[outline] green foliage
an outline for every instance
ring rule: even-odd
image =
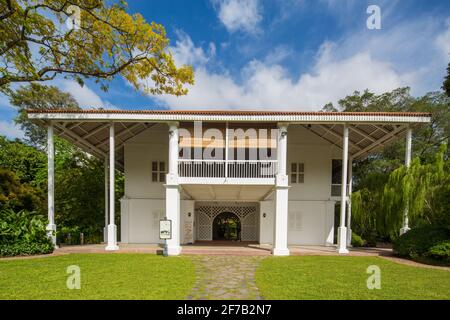
[[[445,91],[446,95],[450,97],[450,62],[447,67],[447,74],[444,80],[442,88]]]
[[[22,241],[14,243],[0,244],[0,256],[5,256],[3,257],[10,256],[27,255],[44,254],[48,254],[53,252],[54,248],[51,242],[41,243],[25,241]]]
[[[15,83],[53,80],[59,73],[83,85],[86,78],[93,78],[101,84],[101,88],[106,90],[108,81],[112,80],[114,76],[120,75],[137,89],[142,89],[153,94],[164,94],[182,95],[187,93],[186,84],[194,84],[192,66],[177,67],[172,56],[168,50],[169,42],[164,27],[159,24],[146,22],[142,15],[136,13],[131,15],[126,12],[126,5],[124,1],[80,0],[75,1],[55,0],[34,1],[20,0],[1,0],[0,5],[0,55],[2,59],[0,63],[0,91],[11,94],[11,84]],[[68,18],[75,22],[74,28],[69,28],[64,24]]]
[[[58,226],[71,229],[77,228],[77,232],[83,232],[86,238],[99,239],[100,241],[104,223],[104,198],[105,194],[104,185],[104,169],[103,162],[95,158],[88,155],[64,140],[58,139],[55,145],[57,153],[55,161],[55,218]],[[123,193],[123,178],[122,174],[117,172],[116,185],[116,210],[119,210],[120,203],[119,200]]]
[[[55,87],[32,84],[20,88],[11,95],[11,103],[18,107],[19,112],[16,122],[20,124],[24,130],[27,138],[27,144],[17,141],[10,141],[0,135],[0,202],[0,208],[8,208],[18,211],[23,209],[46,214],[47,210],[46,202],[47,190],[47,157],[44,151],[46,147],[46,130],[37,126],[26,117],[25,109],[78,109],[78,105],[70,94],[63,93]],[[73,239],[79,239],[79,232],[84,233],[86,243],[101,242],[104,223],[104,171],[103,162],[87,154],[63,139],[55,137],[55,221],[58,227],[58,241],[64,241],[68,238],[59,230],[70,229],[77,229],[77,235],[73,234]],[[117,211],[120,205],[119,200],[123,193],[123,176],[117,172],[116,185],[116,200]],[[117,225],[121,217],[117,216]]]
[[[440,243],[429,248],[425,255],[426,256],[433,259],[440,260],[447,262],[450,262],[450,240],[447,240]]]
[[[375,246],[377,241],[389,238],[389,234],[390,226],[386,226],[383,222],[384,221],[383,217],[384,213],[380,206],[384,185],[388,177],[385,173],[373,172],[364,178],[365,181],[360,184],[366,186],[352,193],[351,203],[352,207],[352,229],[364,239],[366,239],[368,245]]]
[[[368,91],[356,92],[340,100],[338,106],[327,104],[323,109],[330,111],[357,111],[361,112],[376,111],[394,111],[427,112],[432,114],[431,123],[414,127],[412,144],[414,161],[411,168],[408,172],[403,165],[405,150],[405,144],[402,139],[387,145],[378,150],[366,159],[355,161],[353,171],[353,180],[354,184],[351,202],[352,206],[352,229],[371,245],[375,245],[376,241],[389,241],[397,237],[402,221],[403,208],[408,203],[411,217],[410,225],[414,227],[424,224],[433,224],[450,226],[450,198],[449,149],[441,150],[450,136],[450,98],[441,92],[431,92],[421,97],[412,97],[408,88],[400,88],[389,92],[378,95]]]
[[[51,253],[53,250],[53,246],[46,233],[46,220],[42,215],[37,215],[33,212],[23,210],[16,212],[10,209],[0,210],[0,255],[3,256],[22,255],[42,253]]]
[[[361,247],[365,246],[366,242],[358,235],[356,233],[352,232],[351,245],[354,247]]]
[[[441,243],[441,242],[450,240],[450,229],[440,226],[423,226],[411,230],[399,237],[394,243],[394,251],[400,256],[410,258],[419,258],[425,256],[430,249],[434,246]]]
[[[40,189],[34,188],[28,184],[21,184],[19,179],[15,174],[15,173],[9,170],[0,168],[0,210],[5,209],[10,209],[16,211],[25,210],[43,212],[44,210],[43,196]]]
[[[56,109],[60,110],[67,109],[73,110],[80,109],[78,104],[71,94],[60,91],[56,86],[44,86],[37,83],[31,83],[25,86],[22,86],[13,92],[10,97],[10,104],[18,108],[18,114],[15,121],[25,133],[25,139],[28,144],[40,148],[46,147],[47,132],[45,128],[34,123],[29,120],[26,111],[30,109],[37,110],[47,110]]]
[[[388,181],[384,187],[383,195],[381,204],[384,212],[385,212],[384,219],[386,225],[396,228],[390,232],[392,237],[402,224],[403,218],[404,208],[408,208],[408,214],[412,226],[422,223],[432,223],[436,221],[430,221],[430,217],[425,209],[428,200],[434,194],[436,189],[441,187],[448,179],[449,172],[445,170],[444,156],[448,147],[444,143],[435,157],[435,161],[427,164],[421,164],[419,159],[415,158],[412,162],[409,168],[402,166],[391,173],[389,177]]]
[[[30,241],[35,241],[39,242],[47,238],[45,227],[46,225],[46,221],[43,216],[37,215],[33,212],[23,210],[18,212],[15,212],[10,209],[5,209],[0,211],[0,243],[13,243],[19,240]]]
[[[33,186],[39,187],[42,182],[46,183],[47,158],[45,153],[31,146],[27,145],[20,141],[10,141],[3,136],[0,136],[0,168],[4,168],[13,172],[19,179],[21,183],[27,183]]]
[[[103,162],[86,154],[63,139],[55,138],[55,220],[58,227],[58,231],[64,228],[78,228],[78,238],[80,231],[84,233],[86,243],[101,242],[104,223],[104,171]],[[47,158],[43,152],[18,141],[10,141],[0,136],[0,191],[0,208],[7,208],[17,211],[24,209],[46,215],[47,209],[46,199],[47,177]],[[117,172],[116,187],[117,211],[120,204],[119,200],[123,193],[123,175]],[[117,225],[121,217],[117,217]],[[64,235],[57,233],[58,237]],[[64,240],[64,236],[60,240]]]

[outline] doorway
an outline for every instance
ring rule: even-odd
[[[231,212],[222,212],[215,217],[213,221],[213,240],[220,240],[237,241],[241,241],[241,222],[238,216]]]

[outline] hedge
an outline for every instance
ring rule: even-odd
[[[442,226],[423,226],[411,230],[399,237],[394,243],[394,251],[400,256],[410,258],[416,258],[429,256],[434,258],[444,256],[449,253],[445,253],[450,246],[446,244],[441,244],[450,242],[450,229]],[[430,250],[435,253],[433,255]]]

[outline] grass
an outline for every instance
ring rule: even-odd
[[[450,299],[450,271],[416,267],[397,264],[382,258],[372,257],[307,256],[301,257],[271,257],[263,260],[256,272],[256,283],[264,299],[404,299]],[[381,289],[368,290],[366,283],[369,275],[366,270],[369,265],[377,265],[381,271]]]
[[[195,259],[188,257],[164,257],[146,254],[69,254],[71,255],[12,260],[0,260],[0,299],[185,299],[190,293],[195,281]],[[450,271],[416,267],[401,265],[378,257],[306,256],[292,257],[270,257],[262,260],[256,272],[256,283],[264,299],[450,299]],[[81,290],[69,290],[66,285],[68,277],[67,266],[79,265],[81,273]],[[368,290],[366,284],[369,275],[366,271],[369,265],[377,265],[381,271],[381,289]]]
[[[190,259],[182,257],[164,257],[155,255],[137,254],[70,254],[70,255],[28,259],[12,260],[0,260],[0,299],[185,299],[194,284],[195,278],[195,267]],[[80,267],[81,277],[81,290],[69,290],[65,284],[69,276],[66,268],[71,265],[76,265]]]

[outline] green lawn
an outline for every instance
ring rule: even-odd
[[[195,260],[188,257],[164,257],[147,254],[70,254],[70,255],[14,260],[0,260],[0,299],[185,299],[190,293],[195,281]],[[269,257],[262,260],[256,272],[256,283],[264,299],[450,299],[450,271],[430,269],[401,265],[381,258],[371,257],[308,256],[292,257]],[[69,276],[66,272],[69,265],[76,265],[80,267],[81,275],[81,290],[67,290],[66,282]],[[381,271],[381,289],[368,290],[365,283],[370,275],[365,272],[369,265],[378,265]]]
[[[299,257],[273,257],[263,260],[256,272],[256,283],[265,299],[450,299],[450,271],[421,268],[397,264],[382,258],[372,257],[307,256]],[[367,279],[370,275],[365,272],[369,265],[377,265],[381,271],[381,289],[368,290],[366,283]]]
[[[184,299],[190,291],[195,281],[195,268],[190,259],[182,257],[164,257],[146,254],[69,254],[71,255],[15,260],[0,260],[0,299]],[[79,265],[81,274],[81,290],[67,290],[66,282],[68,278],[67,269],[71,265]]]

